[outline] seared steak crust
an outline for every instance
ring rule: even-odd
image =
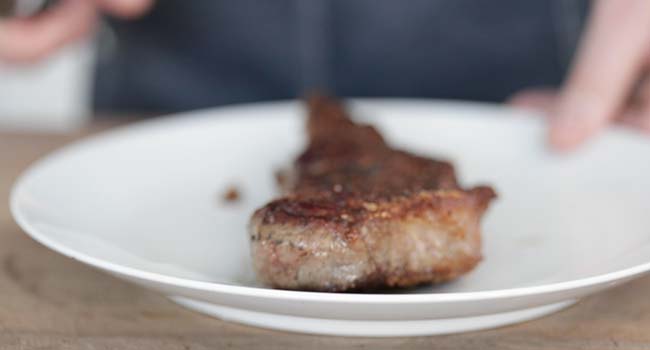
[[[495,195],[491,188],[482,186],[465,191],[458,186],[452,165],[390,148],[372,126],[355,124],[336,101],[323,97],[315,97],[309,100],[310,113],[307,128],[310,140],[307,149],[298,157],[289,176],[283,176],[284,197],[274,200],[254,213],[250,227],[253,264],[259,279],[265,284],[278,288],[321,291],[340,291],[395,287],[407,287],[425,283],[436,283],[452,279],[472,269],[481,260],[479,222],[490,201]]]

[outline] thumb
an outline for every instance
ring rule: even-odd
[[[574,148],[595,134],[613,118],[622,106],[644,61],[644,56],[650,43],[650,1],[644,0],[614,1],[598,0],[595,6],[569,76],[560,94],[558,104],[551,124],[550,141],[553,146],[565,150]]]

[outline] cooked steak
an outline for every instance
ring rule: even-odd
[[[471,270],[481,259],[480,218],[495,195],[490,187],[481,187],[465,190],[458,186],[452,165],[446,162],[426,158],[390,148],[374,127],[354,123],[337,101],[324,97],[314,97],[309,100],[309,117],[307,126],[309,145],[295,162],[288,176],[281,176],[284,196],[269,203],[253,214],[250,226],[251,250],[254,268],[260,281],[275,288],[318,291],[343,291],[412,286],[447,281]]]

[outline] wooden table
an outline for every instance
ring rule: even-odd
[[[29,163],[52,150],[89,133],[108,128],[116,123],[103,122],[73,135],[21,134],[0,133],[0,349],[215,349],[237,348],[250,349],[322,348],[327,349],[392,349],[400,347],[418,349],[650,349],[650,277],[642,278],[624,286],[587,298],[569,309],[541,319],[500,329],[447,336],[379,339],[314,336],[271,331],[220,321],[183,309],[159,295],[121,281],[46,249],[26,236],[10,217],[7,200],[12,182]]]

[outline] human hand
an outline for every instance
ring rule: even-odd
[[[31,62],[42,58],[62,47],[87,35],[94,29],[99,12],[104,12],[122,18],[135,18],[145,13],[153,5],[153,0],[59,0],[55,6],[40,14],[27,18],[13,18],[0,21],[0,61],[19,62]]]
[[[646,79],[650,65],[650,0],[631,0],[621,1],[599,0],[594,3],[594,7],[568,77],[560,90],[528,90],[513,96],[510,101],[511,105],[541,109],[550,115],[549,141],[552,146],[560,150],[572,150],[596,134],[612,121],[619,121],[650,133],[650,79]]]

